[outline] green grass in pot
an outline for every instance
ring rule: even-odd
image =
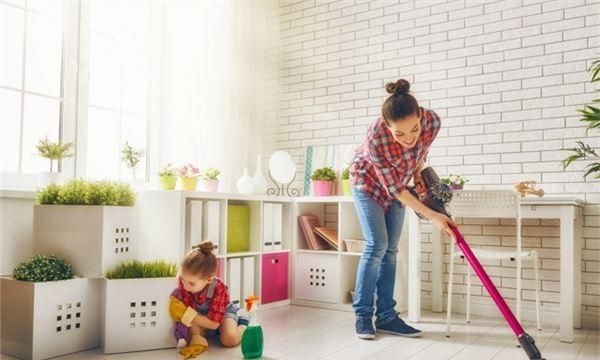
[[[161,260],[144,262],[133,260],[135,261],[125,262],[106,272],[104,276],[108,279],[127,279],[150,278],[154,278],[175,277],[177,273],[177,266],[173,263],[166,262]]]
[[[104,181],[92,182],[81,179],[73,179],[63,185],[51,184],[38,191],[37,198],[38,203],[44,205],[88,205],[111,206],[133,206],[135,203],[135,194],[127,183]]]

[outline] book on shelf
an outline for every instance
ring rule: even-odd
[[[313,230],[318,236],[329,244],[332,248],[337,250],[339,246],[339,243],[337,230],[331,229],[324,227],[315,227]]]
[[[324,240],[315,234],[314,228],[320,227],[320,222],[317,216],[313,215],[299,215],[298,218],[299,223],[306,241],[307,245],[310,250],[326,250],[330,248],[329,244]]]

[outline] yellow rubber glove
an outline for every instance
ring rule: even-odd
[[[188,346],[180,350],[180,354],[186,359],[194,358],[206,351],[208,347],[207,339],[200,335],[193,335]]]
[[[182,302],[175,297],[171,295],[170,300],[169,311],[171,316],[174,321],[177,321],[189,327],[196,316],[198,312],[192,308],[187,306]]]

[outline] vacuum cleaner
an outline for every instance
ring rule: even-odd
[[[521,347],[526,353],[530,360],[544,360],[532,337],[526,333],[521,325],[491,280],[459,230],[455,227],[451,225],[451,229],[455,235],[457,244],[472,268],[479,278],[509,325],[517,337]],[[409,191],[424,204],[433,210],[443,214],[451,218],[446,206],[452,199],[452,189],[446,184],[442,183],[432,167],[426,167],[421,174],[424,190],[418,194],[415,187],[411,187]],[[417,212],[417,215],[424,220],[426,218]]]

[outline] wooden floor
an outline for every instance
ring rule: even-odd
[[[501,319],[474,317],[469,325],[462,323],[462,317],[457,315],[451,338],[445,338],[445,329],[444,314],[425,313],[422,322],[415,326],[423,330],[423,337],[415,339],[403,338],[379,333],[375,341],[360,340],[355,337],[353,327],[354,319],[352,313],[296,306],[288,306],[262,312],[261,321],[265,335],[265,350],[263,359],[305,360],[310,359],[344,360],[355,359],[383,360],[424,359],[483,360],[487,359],[502,360],[512,360],[527,359],[523,351],[516,347],[516,341],[511,331]],[[600,360],[600,330],[576,330],[574,344],[560,343],[557,328],[548,328],[540,332],[529,330],[547,360],[575,359],[580,360]],[[175,349],[104,356],[99,348],[89,351],[56,358],[63,360],[120,360],[139,359],[150,360],[181,359]],[[212,339],[208,352],[198,358],[208,360],[242,359],[240,347],[229,349],[222,348]],[[533,329],[532,324],[524,324],[527,329]],[[5,356],[1,359],[13,359]]]

